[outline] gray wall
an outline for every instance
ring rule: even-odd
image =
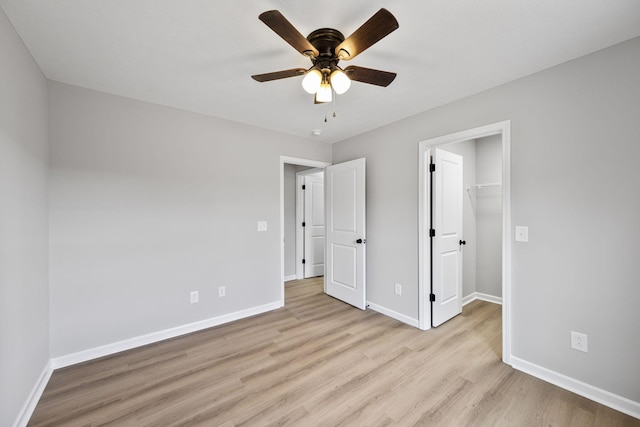
[[[640,37],[615,46],[333,145],[333,161],[340,162],[360,157],[367,158],[367,271],[369,300],[416,319],[418,315],[418,217],[418,141],[505,120],[511,120],[512,225],[529,225],[529,243],[513,243],[512,276],[512,301],[513,355],[533,363],[640,403],[640,342],[637,330],[640,320],[638,278],[640,274],[640,194],[639,190],[640,128]],[[589,354],[584,354],[570,349],[570,330],[589,334]],[[393,281],[404,283],[402,297],[390,298]]]
[[[296,165],[284,164],[284,277],[296,275],[295,255],[296,231],[295,225],[296,203],[296,172],[298,168]]]
[[[51,145],[50,253],[52,358],[181,325],[280,301],[280,238],[279,221],[280,155],[330,162],[331,146],[231,122],[57,83],[50,81]],[[200,291],[200,303],[189,304],[189,291]],[[268,221],[268,232],[257,232],[257,221]],[[226,298],[217,298],[217,286],[226,285]]]
[[[49,325],[47,183],[48,143],[47,90],[45,78],[0,8],[0,242],[0,425],[8,426],[13,424],[47,364],[49,359]]]
[[[502,297],[502,192],[500,187],[488,187],[475,190],[471,190],[467,196],[474,198],[477,223],[476,291],[488,295],[498,297]],[[502,144],[500,135],[476,139],[476,184],[497,183],[502,182]]]

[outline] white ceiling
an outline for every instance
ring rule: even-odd
[[[250,0],[0,0],[2,7],[48,79],[218,117],[325,142],[335,142],[640,35],[640,0],[394,0],[382,1],[360,0]],[[253,80],[251,75],[311,65],[308,59],[299,54],[257,18],[261,12],[277,8],[305,35],[320,27],[336,28],[347,37],[381,7],[391,10],[401,27],[347,64],[396,72],[397,78],[387,89],[355,82],[347,93],[338,97],[335,105],[313,105],[313,97],[302,90],[300,76],[261,84]],[[322,129],[322,136],[311,136],[312,129]]]

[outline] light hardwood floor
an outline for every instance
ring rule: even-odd
[[[54,373],[31,419],[30,426],[225,426],[386,426],[640,426],[638,420],[512,369],[501,362],[501,315],[499,306],[479,301],[467,305],[461,315],[432,331],[420,331],[370,310],[360,311],[323,294],[321,278],[286,283],[286,308],[60,370]]]

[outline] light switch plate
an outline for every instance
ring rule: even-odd
[[[258,221],[257,226],[258,231],[267,231],[267,222],[265,221]]]
[[[515,241],[520,242],[528,242],[528,227],[526,226],[516,226],[515,229]]]

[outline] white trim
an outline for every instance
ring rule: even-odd
[[[397,320],[408,325],[418,328],[419,324],[418,319],[412,318],[405,315],[376,304],[367,301],[367,307],[377,312]]]
[[[270,311],[283,307],[279,300],[271,303],[215,317],[144,335],[85,350],[51,359],[52,368],[56,369],[114,354],[123,351],[154,343],[223,324]]]
[[[504,363],[511,364],[512,347],[511,322],[512,317],[511,312],[511,258],[512,254],[511,249],[512,236],[511,225],[511,151],[511,142],[510,121],[504,121],[501,129],[502,137],[502,220],[503,224],[502,233],[502,297],[503,301],[502,308],[502,332],[503,340],[502,351]]]
[[[297,276],[295,275],[288,275],[290,276],[285,276],[284,279],[285,282],[295,280],[297,280]]]
[[[35,409],[37,404],[40,399],[53,372],[52,362],[48,360],[43,370],[35,384],[28,398],[25,402],[12,427],[23,427],[27,425]]]
[[[511,352],[511,305],[510,301],[511,289],[511,233],[510,150],[510,121],[505,121],[430,139],[419,142],[419,192],[418,196],[419,222],[419,287],[418,291],[419,299],[419,328],[425,330],[430,328],[431,309],[428,297],[430,292],[427,293],[429,269],[423,262],[429,255],[429,239],[424,236],[428,230],[429,218],[428,199],[424,196],[430,180],[425,158],[431,148],[443,144],[459,142],[495,135],[501,135],[502,139],[502,279],[502,330],[503,344],[502,359],[505,364],[510,364]]]
[[[426,288],[430,286],[430,268],[424,265],[423,260],[431,258],[431,248],[427,238],[425,240],[424,233],[429,229],[430,213],[430,203],[429,198],[424,196],[430,187],[430,174],[427,167],[430,163],[429,159],[430,151],[425,142],[419,142],[419,187],[418,195],[419,223],[419,245],[418,249],[419,259],[419,283],[418,293],[419,315],[419,328],[423,330],[427,330],[431,328],[431,305],[429,300],[430,290]]]
[[[640,419],[640,403],[580,381],[511,355],[512,367],[518,370],[572,392],[636,418]]]
[[[474,292],[463,298],[462,306],[464,306],[476,300],[480,300],[501,305],[502,303],[502,297],[493,296],[488,294],[478,292]]]
[[[304,196],[302,188],[301,188],[304,182],[304,177],[296,173],[295,181],[296,181],[295,220],[295,274],[297,279],[304,279],[304,269],[302,264],[302,260],[304,252],[304,239],[302,225],[301,225],[304,215]]]
[[[285,280],[284,265],[284,164],[290,164],[314,167],[317,168],[324,168],[331,164],[327,162],[284,156],[280,156],[279,162],[280,184],[280,273],[281,291],[280,300],[281,306],[284,306],[285,300],[285,289],[284,284]]]

